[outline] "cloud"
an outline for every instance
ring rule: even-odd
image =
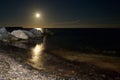
[[[48,28],[120,28],[120,23],[119,22],[117,23],[89,23],[85,22],[87,23],[84,22],[84,23],[79,20],[74,20],[76,21],[67,21],[55,23],[49,23],[51,24],[42,25]]]
[[[67,21],[55,23],[49,24],[47,25],[73,25],[81,23],[80,22],[80,20],[76,20],[74,21]]]
[[[102,18],[94,19],[97,21],[92,20],[84,21],[79,19],[77,20],[76,20],[62,21],[64,22],[60,21],[62,22],[50,22],[52,23],[48,22],[50,23],[46,22],[48,23],[42,23],[41,25],[41,23],[37,26],[37,25],[28,23],[24,24],[11,24],[9,25],[9,24],[5,26],[12,26],[15,27],[13,26],[18,27],[17,25],[24,27],[30,28],[33,27],[34,29],[34,27],[38,26],[36,27],[49,28],[120,28],[120,19],[116,17],[111,17],[113,18]],[[2,26],[1,24],[0,26]]]

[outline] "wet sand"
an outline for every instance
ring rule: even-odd
[[[113,56],[109,56],[97,54],[99,55],[96,54],[93,54],[83,53],[75,51],[60,50],[55,51],[57,50],[52,51],[53,54],[60,56],[68,60],[73,61],[81,62],[85,62],[89,64],[91,64],[104,69],[109,69],[120,73],[120,58],[116,56],[117,57]]]

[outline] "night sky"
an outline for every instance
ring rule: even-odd
[[[11,26],[16,27],[14,26],[32,27],[40,27],[57,28],[75,28],[98,27],[120,27],[120,1],[118,0],[0,0],[0,26]],[[40,19],[36,19],[34,15],[38,12],[42,15],[41,16]]]

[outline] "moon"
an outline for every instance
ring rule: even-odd
[[[35,15],[36,18],[39,18],[40,16],[39,12],[38,14],[37,12]]]

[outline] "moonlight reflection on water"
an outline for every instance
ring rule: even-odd
[[[44,48],[44,43],[39,43],[41,44],[36,44],[36,46],[35,47],[31,49],[31,56],[32,56],[30,60],[31,61],[33,66],[38,68],[39,66],[39,68],[42,67],[42,56]]]
[[[34,53],[34,56],[36,56],[40,55],[44,48],[43,43],[39,44],[36,44],[36,45],[32,50],[33,55]]]

